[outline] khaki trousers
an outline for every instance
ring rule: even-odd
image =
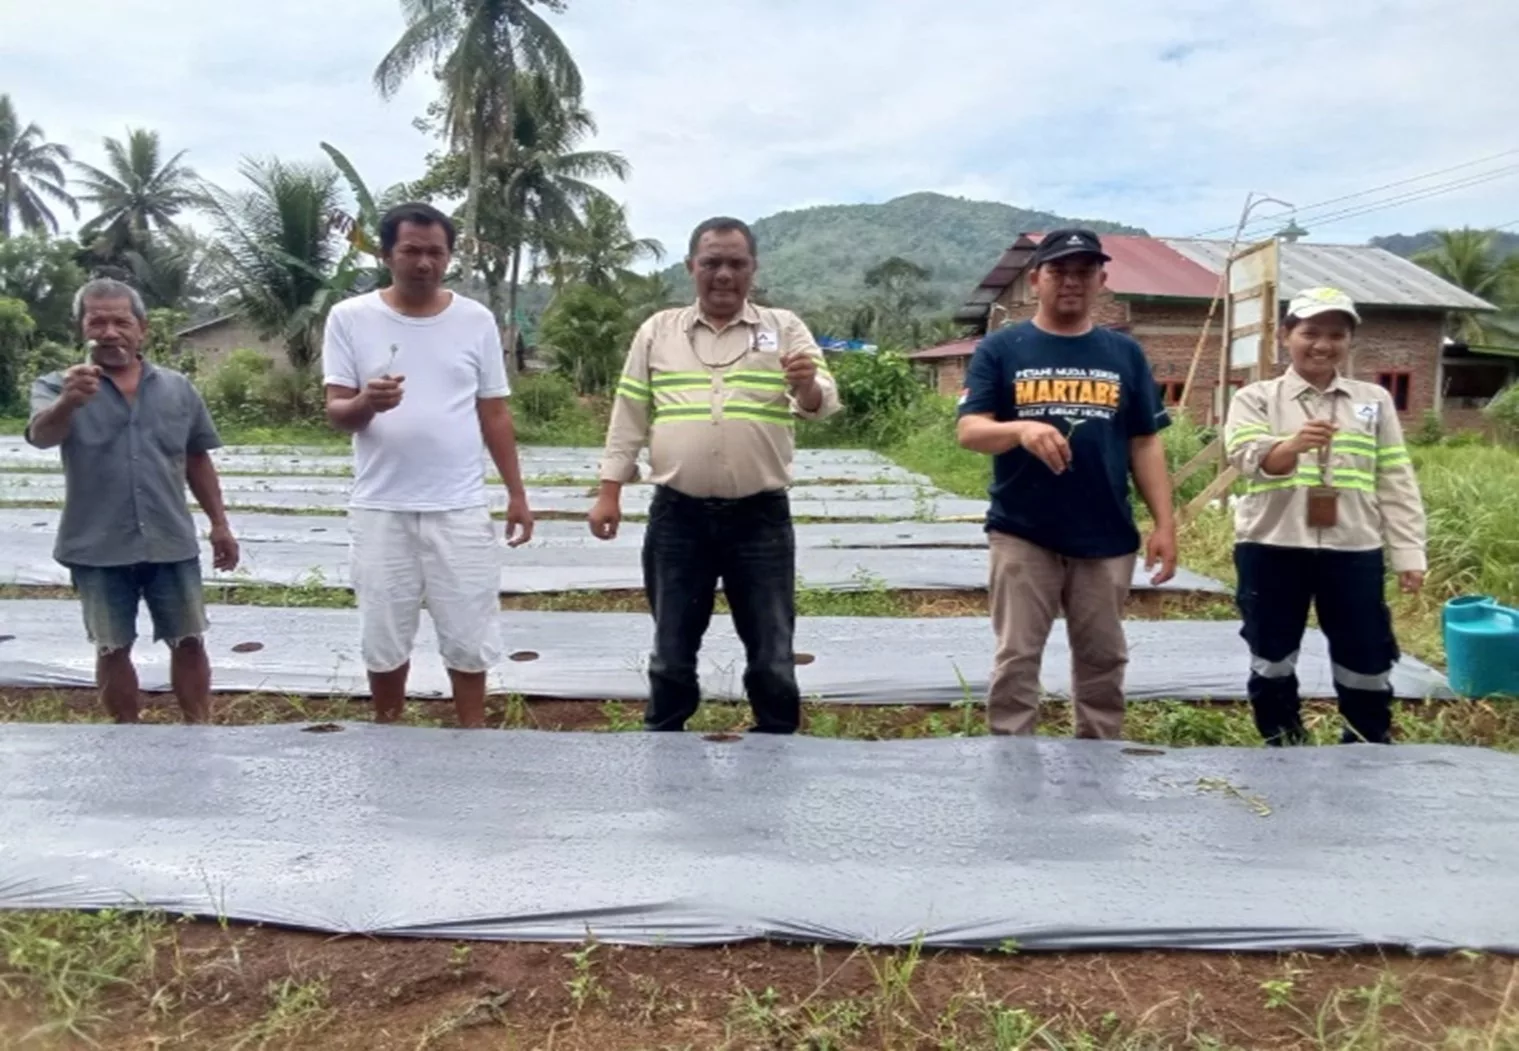
[[[1045,646],[1056,617],[1064,610],[1071,653],[1075,735],[1081,738],[1117,739],[1121,734],[1124,714],[1124,679],[1128,656],[1122,617],[1138,555],[1099,559],[1068,558],[1014,536],[990,531],[990,609],[998,647],[987,701],[989,729],[995,734],[1033,734],[1037,725],[1040,702],[1039,674]]]

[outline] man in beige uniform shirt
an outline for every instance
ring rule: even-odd
[[[637,479],[637,455],[647,441],[655,489],[643,546],[644,584],[656,626],[645,727],[657,731],[679,731],[700,706],[697,653],[711,617],[719,578],[746,651],[745,688],[759,732],[794,733],[800,723],[800,698],[794,672],[795,546],[787,489],[792,476],[794,418],[822,419],[838,410],[838,393],[819,349],[804,323],[792,312],[753,305],[747,300],[756,268],[755,240],[747,225],[735,219],[715,217],[695,228],[686,264],[699,293],[696,305],[656,313],[636,333],[617,389],[601,471],[601,493],[590,515],[590,529],[601,540],[616,537],[622,485]]]

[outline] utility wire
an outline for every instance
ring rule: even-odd
[[[1422,182],[1431,178],[1519,154],[1519,147],[1486,157],[1392,182],[1353,193],[1262,217],[1262,220],[1281,219],[1304,212],[1336,204],[1418,182]],[[1192,236],[1202,238],[1216,233],[1232,231],[1235,227],[1231,224],[1203,231]]]
[[[1309,216],[1297,215],[1293,219],[1317,228],[1400,206],[1411,202],[1428,199],[1519,174],[1519,164],[1450,182],[1409,191],[1393,197],[1367,202],[1336,211],[1325,212]],[[1263,217],[1251,222],[1249,236],[1258,236],[1276,224],[1271,221],[1272,217]]]

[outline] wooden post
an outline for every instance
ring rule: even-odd
[[[1183,508],[1180,517],[1182,523],[1188,522],[1199,512],[1210,503],[1226,495],[1240,476],[1238,471],[1232,467],[1226,467],[1220,473],[1203,491]]]

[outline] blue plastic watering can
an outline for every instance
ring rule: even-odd
[[[1504,606],[1489,596],[1463,596],[1451,600],[1444,606],[1442,618],[1450,687],[1460,696],[1476,698],[1504,695],[1519,698],[1519,610]]]

